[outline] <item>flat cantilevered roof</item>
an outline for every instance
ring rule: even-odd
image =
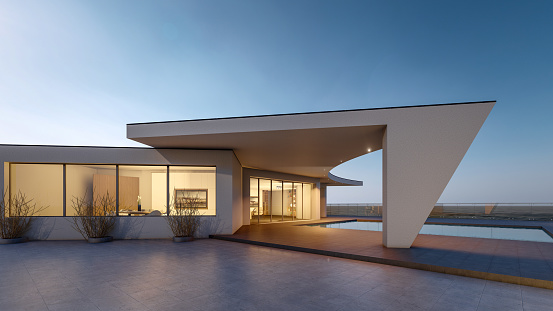
[[[175,121],[127,124],[127,138],[157,148],[214,149],[233,149],[243,167],[321,178],[323,183],[359,185],[363,183],[333,176],[329,171],[342,163],[365,154],[382,149],[384,132],[387,127],[401,124],[408,125],[420,119],[420,114],[433,118],[451,117],[451,112],[459,109],[485,112],[486,117],[495,102],[487,101],[449,104],[332,111],[271,115]]]

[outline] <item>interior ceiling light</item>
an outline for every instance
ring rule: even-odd
[[[368,148],[368,152],[371,152],[371,148]]]

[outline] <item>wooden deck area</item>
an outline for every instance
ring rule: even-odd
[[[424,270],[545,288],[553,289],[553,243],[458,237],[419,234],[410,249],[395,249],[387,248],[382,245],[382,233],[375,231],[347,230],[304,226],[308,224],[343,221],[355,219],[360,217],[329,217],[317,221],[264,224],[244,226],[232,235],[217,235],[212,238],[318,254]],[[504,221],[496,223],[489,221],[479,223],[486,225],[506,225]],[[453,220],[452,223],[474,224],[469,220]],[[537,222],[523,222],[535,226]],[[440,218],[440,224],[448,221]]]

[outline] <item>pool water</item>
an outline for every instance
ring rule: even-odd
[[[469,237],[497,239],[548,242],[553,243],[553,238],[541,229],[525,228],[493,227],[458,225],[448,225],[424,224],[419,233],[423,234],[453,236]],[[328,228],[349,229],[375,231],[382,231],[382,222],[348,221],[346,222],[341,222],[313,225],[312,226]]]

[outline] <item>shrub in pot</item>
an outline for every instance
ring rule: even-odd
[[[184,198],[179,198],[179,200],[171,205],[171,209],[166,218],[168,224],[172,231],[174,236],[173,239],[174,242],[184,242],[193,240],[197,231],[199,230],[200,224],[200,214],[198,208],[202,201],[196,197],[186,197]]]
[[[72,227],[76,230],[90,243],[98,243],[111,241],[114,239],[109,235],[115,226],[116,216],[116,199],[107,193],[102,195],[94,195],[93,198],[88,198],[86,192],[83,197],[74,197],[72,200],[72,206],[75,211],[75,216],[72,217]]]
[[[27,239],[24,235],[31,227],[33,220],[32,216],[44,209],[44,207],[37,207],[33,200],[34,199],[27,198],[26,195],[19,191],[13,196],[8,195],[9,190],[5,190],[1,195],[0,202],[0,244],[10,244],[23,242],[27,240]]]

